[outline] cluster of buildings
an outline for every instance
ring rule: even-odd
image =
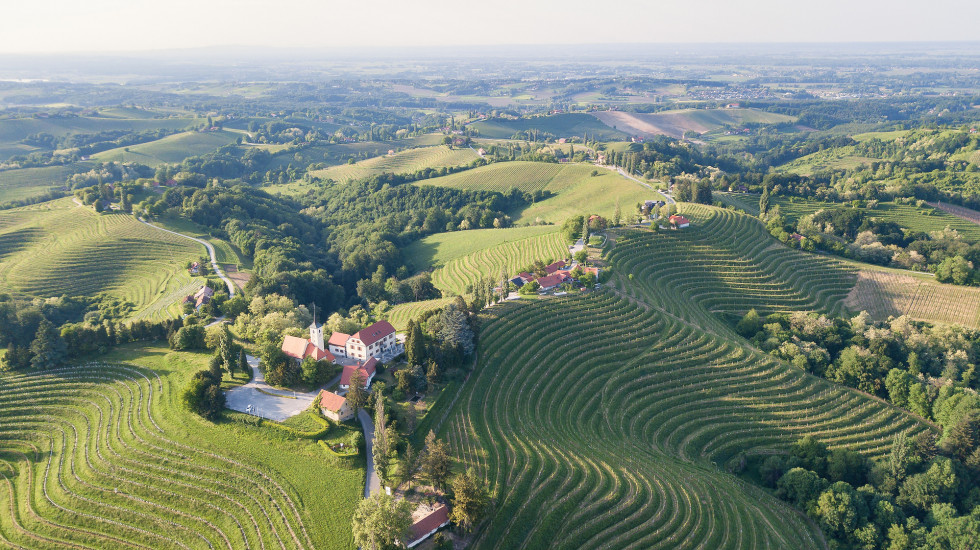
[[[560,260],[544,267],[545,275],[540,277],[530,272],[522,272],[509,281],[519,289],[534,280],[538,283],[540,292],[545,292],[553,290],[563,284],[577,282],[572,273],[577,269],[584,273],[589,273],[598,278],[599,274],[599,267],[582,266],[575,262],[568,264],[565,260]]]
[[[380,321],[364,328],[351,335],[335,332],[325,341],[324,336],[323,325],[311,324],[309,328],[309,339],[286,335],[281,348],[284,354],[301,363],[308,356],[318,361],[325,360],[343,366],[339,387],[342,391],[349,389],[351,380],[355,373],[359,373],[365,388],[369,388],[371,383],[377,372],[377,364],[390,360],[404,351],[403,346],[396,341],[394,328],[388,321]],[[321,409],[325,416],[336,421],[343,421],[352,418],[354,413],[346,404],[346,400],[343,396],[327,391],[320,391]]]

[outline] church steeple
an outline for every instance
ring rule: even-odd
[[[317,325],[316,321],[315,304],[314,307],[314,319],[309,328],[310,334],[310,341],[318,350],[324,350],[323,327]]]

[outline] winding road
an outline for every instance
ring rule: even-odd
[[[666,192],[655,188],[648,183],[634,177],[625,172],[622,168],[610,168],[614,169],[621,175],[665,197],[668,204],[676,204],[676,201]]]
[[[212,245],[207,241],[193,237],[157,226],[146,221],[142,218],[138,218],[140,222],[152,228],[192,240],[201,244],[206,248],[209,254],[213,270],[222,280],[228,286],[229,297],[235,297],[235,286],[232,280],[225,275],[218,264],[215,251]]]

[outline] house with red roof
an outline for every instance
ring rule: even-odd
[[[322,389],[319,394],[321,412],[328,418],[337,422],[342,422],[353,418],[355,414],[353,410],[348,404],[345,397],[339,395]]]
[[[550,275],[563,268],[566,266],[566,262],[564,260],[560,260],[545,267],[545,272]]]
[[[334,355],[324,348],[323,337],[323,328],[314,323],[309,326],[310,335],[310,339],[306,339],[285,335],[281,349],[284,354],[300,362],[307,357],[313,357],[316,361],[325,360],[333,362],[336,358]]]
[[[387,321],[380,321],[362,329],[348,338],[345,344],[346,356],[363,361],[367,361],[369,357],[376,358],[384,357],[395,350],[396,343],[395,336],[395,328]]]
[[[439,504],[436,508],[429,513],[413,523],[408,539],[405,544],[407,548],[412,548],[416,546],[443,527],[449,524],[449,508],[444,504]]]
[[[348,334],[337,332],[333,332],[328,341],[328,350],[334,355],[338,357],[346,357],[347,355],[346,348],[347,342],[350,337]]]
[[[361,376],[364,381],[364,387],[369,388],[372,381],[377,372],[376,368],[379,361],[373,357],[363,364],[359,360],[356,365],[350,365],[344,366],[339,385],[340,389],[349,389],[350,385],[350,380],[355,372],[360,372]]]
[[[684,228],[689,227],[690,223],[688,219],[684,216],[675,214],[668,218],[668,222],[676,229]]]
[[[570,277],[563,273],[557,273],[536,279],[540,286],[540,290],[547,291],[555,288],[570,279]]]

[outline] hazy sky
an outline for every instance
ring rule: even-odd
[[[298,47],[377,46],[686,42],[980,41],[980,0],[637,0],[498,0],[484,1],[386,0],[83,0],[0,0],[0,53],[65,52],[149,50],[234,45]]]

